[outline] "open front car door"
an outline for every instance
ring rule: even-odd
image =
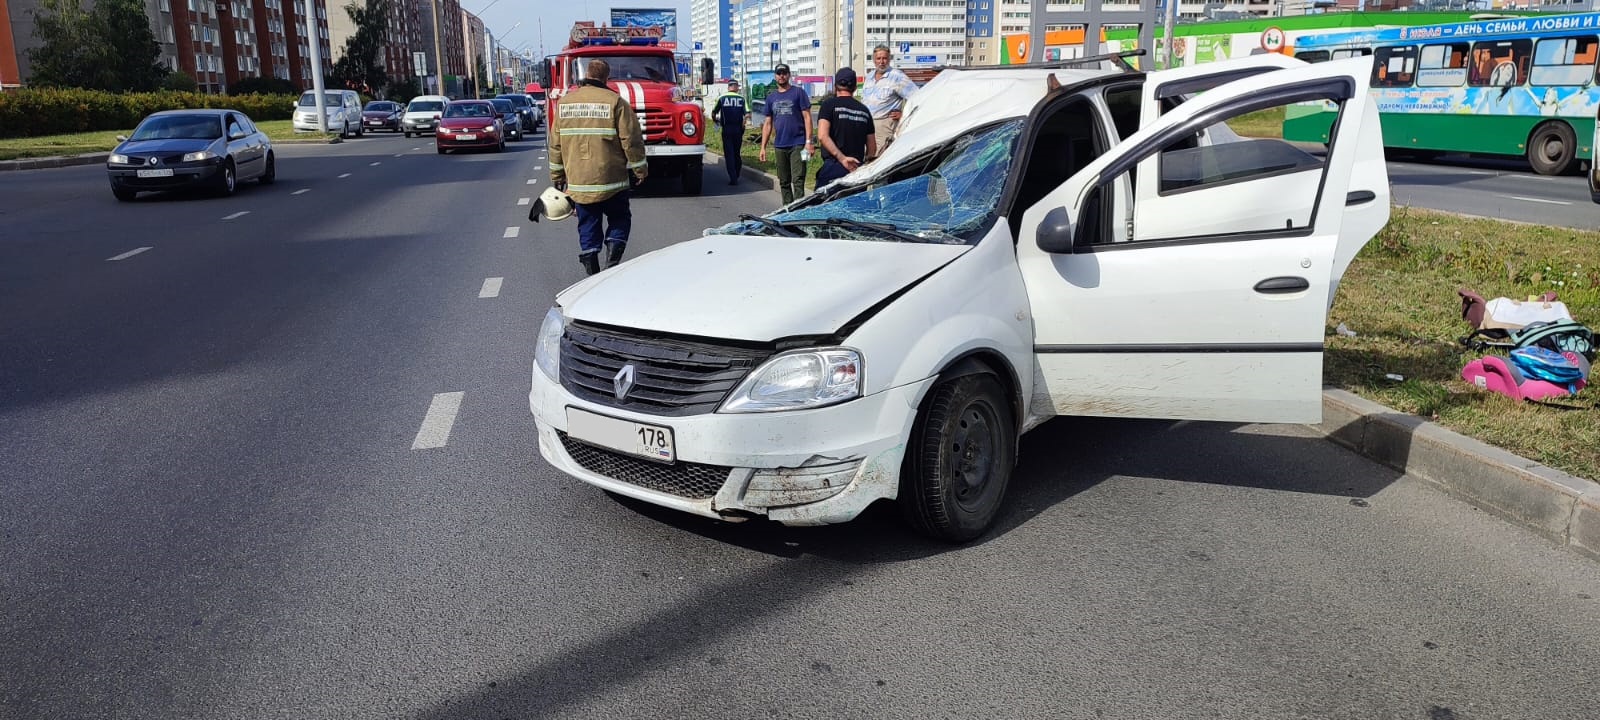
[[[1246,74],[1188,98],[1099,155],[1036,202],[1021,192],[1018,255],[1035,322],[1036,386],[1059,414],[1256,422],[1316,422],[1321,416],[1322,357],[1327,315],[1339,280],[1355,255],[1389,219],[1389,193],[1378,114],[1368,95],[1369,58],[1356,59]],[[1318,103],[1339,111],[1329,148],[1291,144],[1271,136],[1270,124],[1291,104]],[[1074,143],[1048,142],[1052,127],[1088,131],[1077,118],[1087,105],[1069,95],[1043,101],[1031,119],[1031,162]],[[1104,118],[1093,116],[1100,148],[1113,145]]]

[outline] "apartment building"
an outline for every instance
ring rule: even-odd
[[[417,15],[420,32],[420,44],[412,44],[412,51],[425,53],[427,76],[422,84],[425,92],[440,92],[439,73],[441,69],[445,78],[441,92],[452,97],[461,97],[465,83],[462,79],[468,74],[465,56],[462,11],[459,0],[411,0],[417,6]]]
[[[476,89],[495,83],[485,81],[480,75],[487,72],[488,59],[485,53],[485,41],[487,33],[485,25],[480,18],[473,14],[462,10],[460,14],[463,60],[466,70],[465,76],[468,80],[466,87],[466,96],[476,96]]]

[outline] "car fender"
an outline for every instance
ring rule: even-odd
[[[863,355],[863,393],[873,393],[933,377],[971,357],[988,356],[999,360],[1006,384],[1015,388],[1020,421],[1029,415],[1033,381],[1033,325],[1029,303],[1006,223],[997,221],[988,235],[973,249],[909,288],[866,319],[845,338],[844,345],[859,349]]]

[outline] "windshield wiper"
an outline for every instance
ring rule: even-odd
[[[800,237],[800,234],[789,228],[783,223],[763,217],[753,215],[744,212],[737,217],[741,220],[752,221],[770,229],[782,236],[789,237]]]
[[[907,242],[925,242],[929,239],[902,231],[892,224],[867,222],[860,221],[839,217],[831,217],[822,220],[806,221],[790,221],[798,225],[802,222],[819,224],[827,226],[848,228],[858,231],[867,231],[884,234]]]

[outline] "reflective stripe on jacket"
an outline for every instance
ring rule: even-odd
[[[614,91],[586,83],[580,87],[563,95],[558,102],[554,120],[548,133],[551,180],[558,184],[565,182],[567,194],[577,203],[588,204],[601,202],[629,187],[631,171],[645,167],[646,161],[643,134],[633,108]]]

